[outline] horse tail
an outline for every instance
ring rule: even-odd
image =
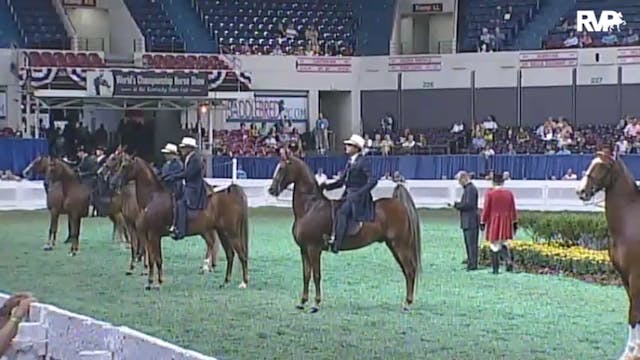
[[[418,275],[422,272],[421,251],[421,236],[420,219],[415,204],[409,191],[403,184],[397,184],[394,189],[392,197],[400,201],[404,206],[407,212],[407,217],[410,234],[409,239],[410,244],[413,250],[413,258],[416,269],[416,274]]]
[[[248,256],[248,239],[249,235],[248,216],[248,200],[246,194],[241,186],[235,184],[231,184],[228,189],[229,193],[235,196],[239,201],[241,205],[240,222],[239,236],[241,241],[241,245],[245,252],[245,255]]]

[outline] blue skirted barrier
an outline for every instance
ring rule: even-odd
[[[549,179],[553,176],[560,179],[570,167],[579,176],[588,166],[594,155],[497,155],[488,159],[478,155],[460,155],[390,156],[386,157],[378,156],[373,156],[373,172],[376,177],[381,177],[387,172],[392,173],[398,170],[406,179],[452,179],[457,172],[463,169],[478,174],[484,174],[491,170],[502,172],[507,171],[516,179],[540,180]],[[248,178],[256,178],[263,179],[272,177],[278,158],[239,158],[238,163],[247,174]],[[346,163],[346,156],[314,156],[304,159],[314,172],[319,168],[323,169],[326,174],[333,175],[344,168]],[[217,164],[231,161],[230,157],[215,157],[214,162],[214,177],[231,178],[231,166],[215,166]],[[640,178],[640,155],[629,155],[622,158],[636,177]]]
[[[44,155],[48,154],[48,143],[46,139],[32,139],[10,138],[0,138],[0,170],[10,170],[16,174],[20,174],[33,159],[40,155]]]

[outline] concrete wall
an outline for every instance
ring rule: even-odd
[[[171,359],[178,360],[216,360],[215,358],[206,356],[174,345],[123,326],[117,326],[85,316],[72,313],[54,306],[38,303],[32,305],[29,318],[20,324],[19,331],[6,357],[10,360],[38,360],[42,359],[59,360],[79,359],[88,360],[128,360],[132,359],[141,360]],[[10,297],[5,294],[0,294],[0,305]]]
[[[68,9],[67,11],[69,18],[75,29],[81,43],[80,48],[84,50],[103,51],[110,52],[110,43],[111,37],[110,32],[110,17],[107,9],[97,8],[85,8],[80,7]]]
[[[110,52],[117,55],[124,56],[133,56],[134,52],[144,49],[144,38],[140,30],[131,15],[123,0],[103,0],[98,2],[98,8],[108,8],[110,33]]]

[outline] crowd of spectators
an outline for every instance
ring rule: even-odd
[[[544,46],[547,48],[582,48],[593,47],[616,46],[633,46],[640,45],[640,36],[635,29],[628,27],[618,27],[603,33],[589,33],[585,31],[577,33],[575,19],[561,18],[559,23],[551,32],[551,37]]]
[[[509,27],[507,31],[502,29],[513,21],[513,7],[509,6],[503,7],[499,5],[493,10],[492,18],[489,19],[488,24],[489,26],[482,28],[478,39],[477,52],[491,52],[503,50],[505,43],[514,36]]]
[[[214,131],[213,142],[213,147],[214,153],[218,155],[237,156],[271,156],[277,153],[278,149],[282,147],[286,147],[292,150],[294,154],[304,157],[303,136],[296,127],[294,127],[290,121],[285,121],[281,123],[275,123],[270,126],[265,121],[260,124],[250,123],[248,127],[245,123],[241,123],[239,129],[231,130],[218,130]],[[311,138],[307,134],[306,138]]]

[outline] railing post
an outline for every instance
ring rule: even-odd
[[[237,158],[234,157],[232,160],[232,184],[238,183],[237,182]]]

